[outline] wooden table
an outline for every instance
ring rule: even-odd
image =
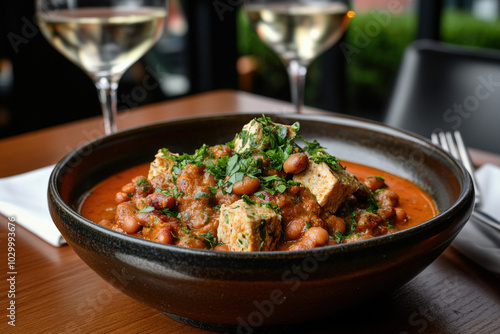
[[[59,248],[51,246],[16,224],[16,274],[15,290],[16,312],[15,327],[9,326],[7,296],[10,286],[8,281],[7,236],[8,217],[0,216],[0,237],[2,278],[1,282],[0,333],[208,333],[206,331],[181,324],[117,291],[86,266],[67,245]],[[306,329],[302,328],[301,333],[384,333],[500,333],[500,280],[456,252],[453,248],[449,248],[428,268],[406,285],[381,299],[361,306],[357,309],[317,322]],[[0,177],[17,174],[57,162],[61,157],[86,141],[103,133],[100,117],[89,119],[0,140]],[[291,110],[291,106],[287,103],[235,91],[217,91],[140,108],[121,114],[119,118],[119,128],[125,128],[155,121],[206,114],[236,112],[262,112]],[[500,157],[482,152],[474,152],[476,163],[492,162],[500,165]],[[319,112],[308,107],[307,112]]]

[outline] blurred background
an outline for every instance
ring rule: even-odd
[[[500,50],[499,30],[500,0],[352,0],[352,6],[356,14],[342,40],[312,63],[306,81],[305,105],[375,120],[382,120],[392,90],[405,48],[417,39],[432,39],[454,44]],[[121,80],[118,95],[118,110],[124,110],[143,105],[217,89],[235,89],[289,101],[289,84],[285,69],[275,54],[262,44],[234,3],[239,1],[171,0],[167,29],[159,43],[136,64],[129,69]],[[52,48],[39,31],[34,15],[34,1],[3,1],[0,5],[0,138],[6,137],[93,116],[102,115],[94,85],[85,73]]]

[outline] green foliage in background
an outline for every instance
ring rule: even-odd
[[[376,35],[371,32],[367,42],[360,46],[357,31],[365,31],[376,19],[369,13],[359,14],[352,20],[343,45],[354,52],[345,57],[346,72],[346,105],[348,109],[357,110],[361,109],[380,110],[384,104],[392,87],[392,83],[405,47],[414,39],[415,22],[416,18],[411,15],[391,18],[390,22],[385,26],[378,24],[380,31]],[[267,46],[262,43],[250,26],[244,14],[241,11],[238,21],[238,47],[241,55],[254,55],[259,62],[254,85],[254,92],[260,94],[286,100],[289,100],[289,84],[285,68],[277,56]],[[306,83],[306,105],[322,107],[317,101],[319,89],[321,72],[321,61],[328,61],[320,57],[312,63],[309,68]],[[338,43],[336,49],[342,46]]]
[[[441,38],[444,42],[453,44],[473,46],[500,50],[500,22],[498,21],[491,22],[482,20],[475,18],[468,12],[459,11],[450,9],[444,12],[442,18]]]
[[[380,119],[389,99],[405,48],[416,39],[417,19],[415,12],[394,16],[382,23],[372,12],[357,13],[352,20],[345,37],[344,44],[338,44],[333,47],[342,47],[344,51],[346,78],[345,112],[376,119]],[[285,68],[277,56],[261,42],[250,26],[245,16],[241,12],[238,24],[238,44],[241,55],[253,55],[260,61],[255,79],[254,92],[259,94],[289,100],[289,86]],[[500,22],[486,22],[472,17],[471,13],[448,9],[444,11],[442,21],[442,40],[448,43],[496,49],[500,49]],[[306,104],[321,107],[316,100],[321,75],[320,62],[325,60],[320,59],[311,64],[306,81]]]
[[[417,15],[411,12],[403,15],[391,17],[389,24],[382,26],[379,34],[369,38],[369,44],[357,54],[352,54],[352,61],[347,64],[346,69],[347,73],[346,78],[347,102],[348,110],[353,112],[362,110],[369,114],[374,112],[376,116],[383,111],[389,99],[405,48],[413,41],[416,35],[417,21]],[[489,22],[473,17],[470,12],[448,9],[443,12],[441,27],[441,40],[447,43],[493,49],[500,49],[500,22]],[[356,46],[356,41],[358,29],[366,33],[367,27],[374,24],[374,16],[369,13],[357,14],[352,21],[346,37],[346,43]]]
[[[382,22],[372,13],[357,14],[352,20],[346,35],[345,50],[350,51],[346,59],[346,90],[347,108],[352,111],[360,111],[379,113],[383,110],[391,92],[404,50],[415,39],[417,18],[413,13],[390,17]]]

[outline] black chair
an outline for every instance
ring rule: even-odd
[[[459,130],[468,146],[487,151],[500,153],[500,52],[491,50],[477,49],[453,46],[434,41],[422,40],[413,43],[406,50],[384,120],[386,124],[406,129],[429,138],[432,132],[439,129],[447,131]]]

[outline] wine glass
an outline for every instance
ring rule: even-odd
[[[37,19],[42,33],[57,50],[85,71],[94,82],[98,91],[103,113],[105,133],[109,134],[116,131],[116,93],[119,81],[125,71],[154,45],[161,36],[167,14],[167,0],[36,0],[37,10]]]
[[[295,106],[297,113],[301,113],[304,99],[304,86],[308,65],[321,53],[333,45],[341,38],[349,23],[350,19],[354,16],[354,12],[350,10],[349,1],[343,0],[245,0],[244,9],[249,19],[250,23],[261,40],[271,48],[280,58],[286,67],[289,75],[292,101]]]

